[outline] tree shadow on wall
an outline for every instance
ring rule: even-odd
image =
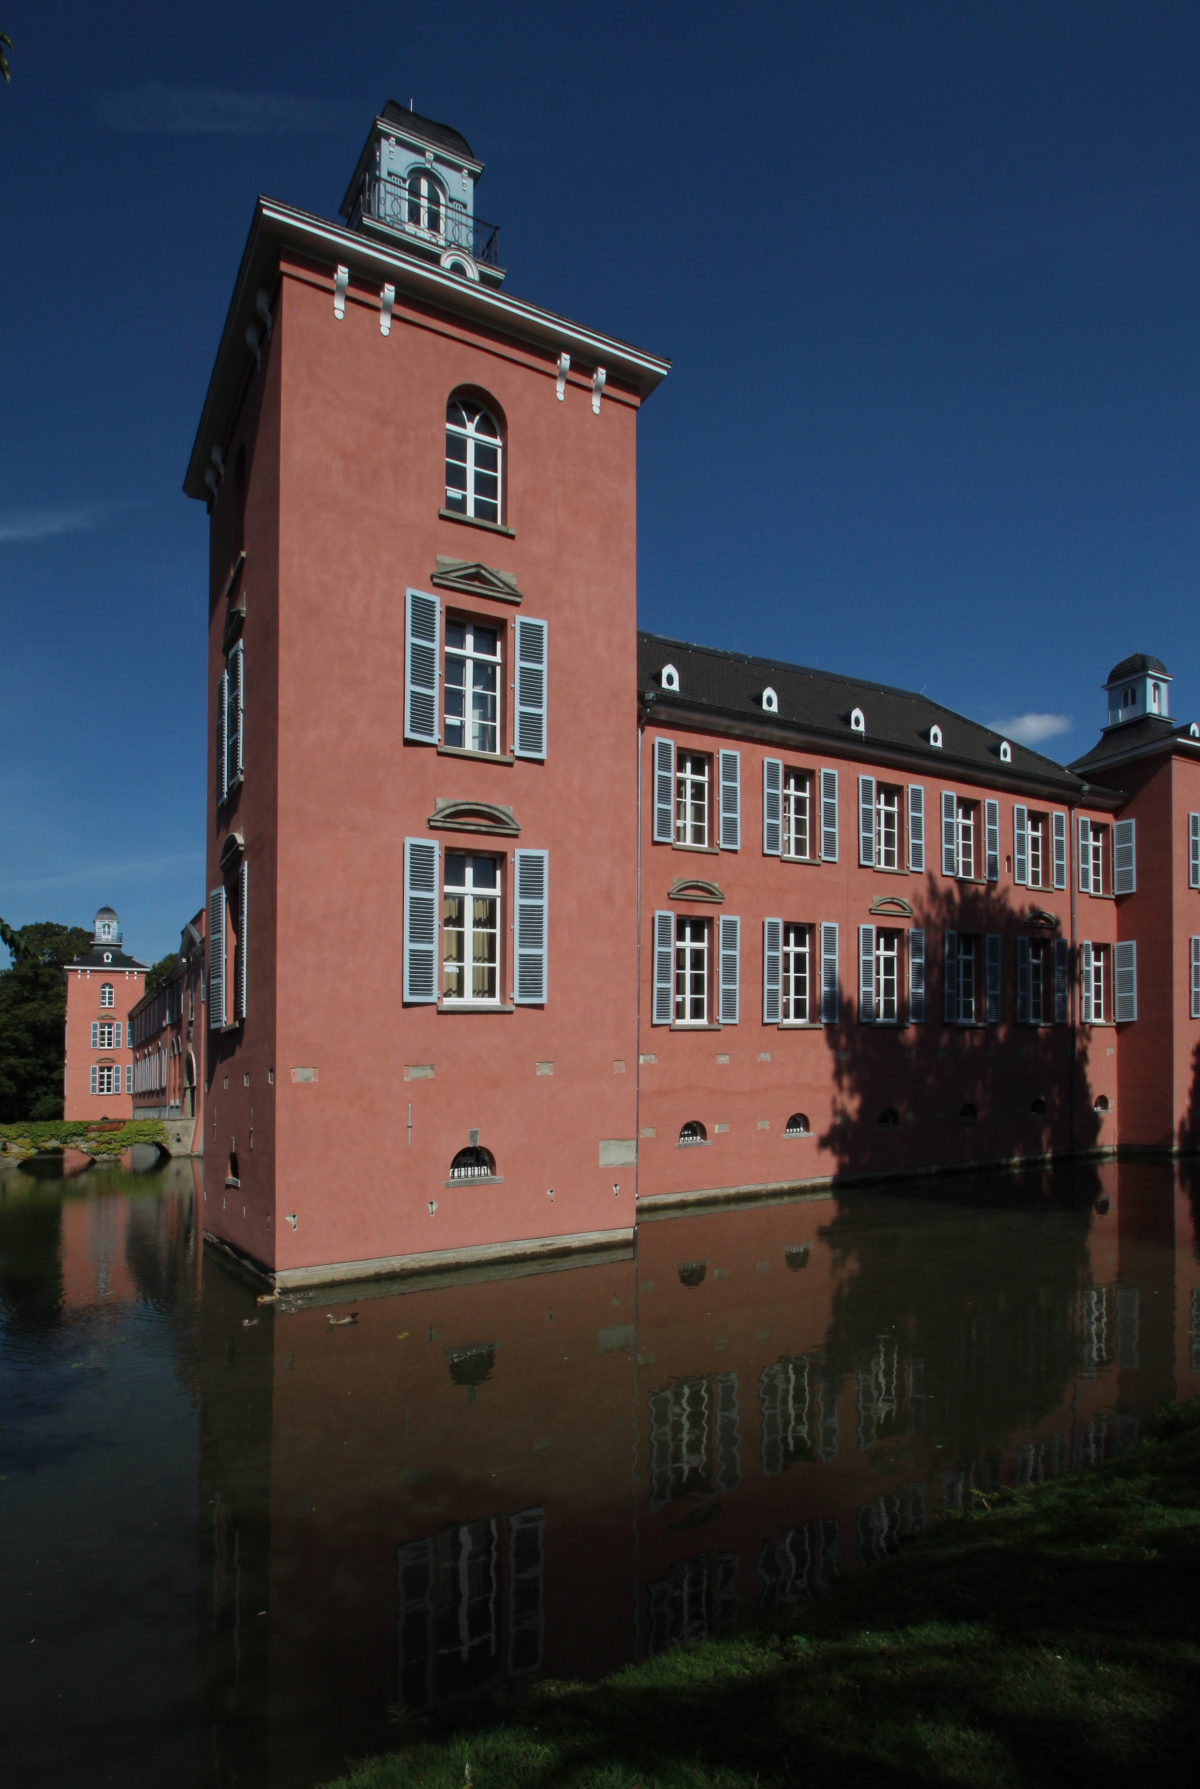
[[[863,913],[863,921],[897,932],[901,963],[899,1023],[860,1021],[858,990],[860,934],[856,927],[841,945],[841,965],[853,969],[839,987],[839,1023],[824,1028],[832,1058],[833,1106],[830,1125],[820,1139],[846,1175],[912,1174],[926,1168],[1019,1161],[1094,1148],[1101,1130],[1089,1076],[1090,1033],[1069,1023],[1017,1024],[1017,939],[1024,936],[1044,957],[1044,1010],[1054,1015],[1054,941],[1061,931],[1037,922],[1037,890],[1013,900],[993,887],[944,881],[931,875],[904,883],[904,898],[913,906],[912,918]],[[946,933],[975,940],[976,1024],[946,1019]],[[909,1025],[905,952],[909,927],[924,928],[925,1019]],[[986,938],[1001,937],[1000,1021],[983,1023],[987,995]],[[1077,1011],[1076,961],[1069,959],[1069,1013]]]

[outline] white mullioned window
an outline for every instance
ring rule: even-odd
[[[811,960],[811,928],[806,925],[788,923],[783,926],[782,960],[782,1018],[784,1023],[808,1023],[810,1014]]]
[[[707,1024],[708,1018],[709,951],[710,923],[706,920],[680,917],[676,921],[675,1024]]]
[[[493,754],[499,751],[499,698],[501,655],[501,630],[468,621],[445,621],[444,742],[447,746]]]
[[[96,1041],[93,1047],[105,1050],[111,1050],[114,1046],[114,1025],[110,1022],[100,1022],[96,1030]]]
[[[875,981],[876,1019],[880,1022],[897,1022],[900,1017],[900,998],[901,986],[900,963],[900,931],[880,928],[876,934],[875,957]]]
[[[807,859],[811,856],[810,834],[811,800],[811,776],[807,772],[789,766],[784,772],[783,791],[783,857]]]
[[[93,1091],[101,1095],[120,1093],[120,1088],[118,1079],[120,1069],[113,1065],[102,1065],[94,1067],[95,1085]]]
[[[1043,816],[1031,814],[1028,820],[1028,886],[1038,888],[1044,886],[1044,870],[1046,861],[1045,848],[1045,821]]]
[[[977,1015],[977,939],[974,935],[958,934],[958,992],[959,1022],[965,1024],[975,1023]]]
[[[1092,951],[1091,974],[1091,1017],[1093,1023],[1103,1023],[1112,1016],[1106,1008],[1106,996],[1109,979],[1107,958],[1109,953],[1107,947],[1094,945]]]
[[[1030,941],[1029,957],[1030,973],[1029,1023],[1041,1026],[1045,1021],[1046,951],[1044,941],[1035,939]]]
[[[406,182],[407,198],[407,222],[409,226],[438,236],[442,235],[445,198],[440,182],[422,167],[411,170]]]
[[[880,786],[877,791],[876,802],[876,828],[875,832],[876,868],[895,869],[899,867],[899,814],[900,788]]]
[[[498,524],[501,520],[502,445],[498,425],[488,411],[464,399],[452,399],[447,406],[446,441],[446,508],[455,513]]]
[[[710,759],[702,754],[679,751],[676,760],[676,816],[675,843],[704,847],[708,845],[708,817],[709,809]]]
[[[113,984],[107,983],[102,983],[100,990],[100,1006],[103,1008],[109,1008],[113,1007],[115,998]]]
[[[976,836],[976,820],[975,805],[969,802],[959,802],[957,807],[956,828],[956,850],[957,874],[960,879],[973,880],[975,876]]]
[[[1101,895],[1104,891],[1104,847],[1107,828],[1098,826],[1093,822],[1090,829],[1088,844],[1090,864],[1090,888],[1092,893]]]
[[[494,858],[447,851],[445,855],[443,898],[443,1000],[477,1003],[499,1003],[499,950],[500,890],[499,862]]]

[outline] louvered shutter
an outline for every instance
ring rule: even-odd
[[[1192,936],[1190,940],[1190,1016],[1194,1019],[1200,1019],[1200,936]]]
[[[240,642],[230,653],[228,661],[228,704],[227,749],[229,757],[228,770],[228,782],[231,787],[243,771],[243,749],[242,726],[244,669],[244,647]]]
[[[1026,937],[1022,936],[1017,938],[1017,1023],[1022,1024],[1031,1024],[1031,951],[1030,940]]]
[[[959,1014],[958,975],[958,937],[956,931],[946,930],[944,937],[944,1019],[947,1024],[957,1024]]]
[[[826,861],[838,861],[838,771],[823,768],[820,773],[821,817],[821,858]]]
[[[1014,882],[1019,885],[1028,886],[1028,811],[1024,805],[1015,804],[1013,810],[1014,844]]]
[[[654,913],[654,936],[652,1024],[657,1025],[670,1025],[674,1016],[675,933],[675,917],[673,912],[659,910]]]
[[[675,748],[672,739],[655,738],[653,748],[654,770],[654,811],[653,842],[670,843],[674,841],[675,807]]]
[[[1052,861],[1052,885],[1054,889],[1065,889],[1067,885],[1067,815],[1060,811],[1053,811],[1051,817]]]
[[[957,798],[953,792],[943,790],[941,798],[942,844],[942,875],[954,877],[957,873]]]
[[[1057,937],[1054,941],[1053,961],[1054,983],[1054,1024],[1066,1024],[1069,1019],[1069,945],[1067,939]]]
[[[403,943],[403,999],[410,1003],[434,1003],[437,997],[438,895],[438,847],[437,842],[407,837],[405,844],[404,930]]]
[[[859,1022],[872,1023],[876,1020],[875,972],[875,925],[863,924],[859,928]]]
[[[514,852],[515,912],[515,974],[514,1003],[519,1004],[544,1004],[547,998],[548,976],[548,853],[543,850],[518,850]]]
[[[1116,822],[1113,829],[1114,871],[1114,893],[1118,895],[1136,892],[1135,823],[1133,818]]]
[[[547,643],[548,629],[545,621],[519,615],[515,621],[515,683],[516,687],[514,745],[514,756],[544,761],[547,747],[547,682],[548,660]]]
[[[1078,823],[1078,852],[1079,860],[1078,887],[1080,892],[1091,893],[1091,824],[1089,819],[1081,816]]]
[[[222,672],[218,687],[218,711],[216,733],[216,796],[218,804],[225,800],[229,786],[228,740],[228,699],[229,681],[227,672]]]
[[[132,1085],[133,1070],[131,1065],[126,1065],[125,1072],[125,1091],[127,1095],[131,1095],[133,1090]]]
[[[248,864],[244,858],[238,871],[238,932],[236,956],[236,1018],[244,1020],[247,1014],[248,915]]]
[[[768,855],[782,855],[782,761],[768,758],[763,760],[763,854]]]
[[[908,790],[908,867],[911,872],[923,873],[925,868],[924,799],[924,787],[919,785],[909,785]]]
[[[876,780],[872,777],[860,775],[858,780],[859,796],[859,865],[874,867],[876,855],[875,836],[875,818]]]
[[[212,1029],[222,1029],[225,1022],[225,960],[226,930],[225,919],[226,897],[223,885],[210,892],[208,919],[209,945],[209,1024]]]
[[[97,1065],[93,1064],[90,1068],[90,1093],[94,1095],[98,1090],[98,1070]]]
[[[823,922],[820,927],[821,953],[821,1022],[837,1024],[839,1016],[838,950],[838,924]]]
[[[91,1048],[96,1050],[99,1046],[99,1025],[98,1021],[93,1021],[91,1025]]]
[[[1001,1018],[1002,988],[1002,937],[996,934],[988,934],[985,941],[986,1002],[986,1019],[989,1024],[998,1024]]]
[[[115,1022],[113,1029],[113,1047],[119,1050],[122,1046],[122,1026],[121,1022]]]
[[[438,724],[438,688],[440,648],[440,605],[435,597],[410,588],[406,593],[406,670],[405,693],[405,739],[434,746],[440,738]]]
[[[1200,813],[1189,813],[1188,820],[1189,862],[1189,887],[1200,888]]]
[[[908,963],[908,1015],[910,1023],[923,1023],[925,1019],[925,931],[921,928],[911,928],[907,935]]]
[[[719,938],[719,996],[718,1015],[721,1025],[736,1025],[739,1021],[740,937],[740,918],[722,914],[718,918]]]
[[[990,882],[999,881],[999,802],[995,800],[986,800],[984,804],[985,824],[985,879]]]
[[[1093,947],[1091,941],[1083,940],[1080,944],[1080,1019],[1083,1024],[1094,1023],[1093,1006],[1094,981],[1093,976]]]
[[[1114,974],[1114,1018],[1117,1023],[1134,1022],[1137,1017],[1136,958],[1136,944],[1132,941],[1125,941],[1113,945]]]
[[[719,843],[722,850],[736,851],[740,849],[740,752],[722,749],[718,754],[719,786]]]
[[[763,1022],[768,1025],[781,1023],[782,946],[782,921],[777,918],[766,918],[763,925]]]

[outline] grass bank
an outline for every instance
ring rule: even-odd
[[[831,1594],[793,1609],[785,1622],[672,1651],[591,1687],[543,1682],[474,1726],[443,1733],[423,1721],[400,1724],[401,1750],[362,1764],[340,1781],[341,1789],[461,1789],[467,1778],[477,1789],[759,1789],[785,1784],[913,1789],[918,1785],[1107,1785],[1196,1783],[1200,1732],[1200,1404],[1162,1411],[1154,1438],[1088,1474],[990,1498],[971,1515],[953,1517],[882,1566],[840,1581]]]
[[[40,1121],[0,1124],[0,1142],[7,1146],[4,1153],[16,1158],[58,1147],[72,1147],[94,1155],[118,1155],[136,1143],[165,1143],[165,1131],[161,1120],[133,1120],[102,1123],[93,1121]]]

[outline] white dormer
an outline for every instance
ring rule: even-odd
[[[665,664],[660,671],[660,684],[663,690],[678,694],[680,690],[679,672],[673,664]]]
[[[1001,740],[999,747],[999,757],[1001,762],[1008,764],[1012,762],[1012,755],[1011,744],[1006,740]]]
[[[762,692],[760,700],[764,712],[778,714],[778,700],[777,693],[771,686],[767,686]]]
[[[1169,684],[1173,680],[1160,660],[1144,654],[1135,654],[1114,666],[1104,687],[1108,695],[1108,726],[1112,727],[1147,716],[1169,719]]]
[[[860,733],[865,733],[865,715],[861,708],[855,707],[852,711],[850,717],[850,724],[853,731]]]
[[[928,740],[930,745],[935,748],[942,748],[943,744],[943,737],[941,728],[936,724],[932,724],[928,730]]]

